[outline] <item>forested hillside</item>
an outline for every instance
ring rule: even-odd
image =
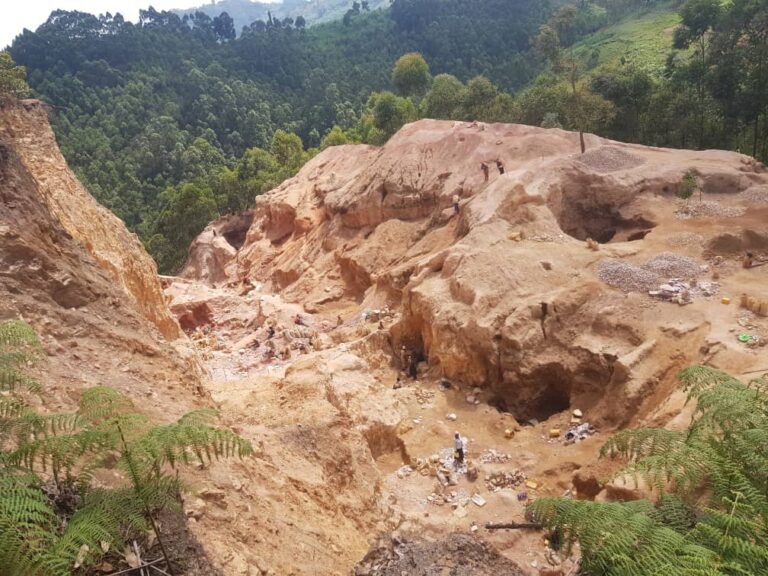
[[[307,147],[319,145],[322,136],[335,125],[345,128],[356,126],[370,91],[388,87],[391,65],[404,51],[422,51],[437,68],[465,78],[484,72],[510,88],[521,87],[536,74],[536,64],[523,56],[531,37],[549,14],[548,4],[533,0],[498,0],[442,1],[396,0],[389,11],[367,12],[356,3],[349,19],[307,29],[302,21],[284,20],[256,21],[236,40],[233,22],[227,14],[212,19],[202,14],[182,18],[170,12],[142,11],[138,24],[127,23],[120,15],[94,16],[78,12],[56,11],[36,32],[26,32],[15,40],[11,49],[14,60],[27,67],[29,84],[40,96],[55,106],[54,124],[64,154],[94,195],[140,233],[165,272],[177,267],[183,259],[187,243],[199,229],[187,218],[176,218],[175,207],[196,197],[194,223],[210,220],[217,214],[244,208],[245,199],[252,201],[252,188],[217,185],[229,176],[220,168],[233,166],[249,148],[270,149],[276,129],[298,134]],[[196,183],[197,190],[183,190],[182,182]]]
[[[352,2],[344,20],[308,27],[303,19],[255,21],[236,38],[234,22],[228,14],[180,16],[170,12],[142,11],[139,23],[129,24],[119,15],[93,16],[77,12],[55,11],[44,25],[17,38],[10,49],[15,61],[27,67],[29,83],[36,93],[54,106],[54,124],[64,154],[94,195],[138,231],[164,271],[173,271],[183,260],[188,242],[211,218],[251,205],[254,196],[293,174],[317,147],[349,141],[383,142],[405,122],[421,117],[517,122],[590,131],[623,140],[675,147],[714,147],[739,149],[765,159],[768,155],[767,97],[768,4],[757,0],[662,2],[651,0],[596,0],[567,4],[525,0],[394,0],[387,10],[367,11],[364,3]]]

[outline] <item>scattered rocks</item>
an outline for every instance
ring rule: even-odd
[[[485,464],[496,463],[505,463],[511,460],[512,456],[508,454],[499,452],[493,449],[488,449],[482,453],[478,459],[481,463]]]
[[[503,574],[510,576],[522,576],[523,573],[515,563],[503,557],[489,545],[469,534],[454,533],[440,539],[431,541],[416,539],[409,540],[400,538],[385,537],[375,544],[361,562],[354,569],[353,576],[400,576],[414,574],[448,574],[482,576],[489,576]]]
[[[627,262],[620,260],[603,260],[598,267],[598,276],[601,281],[614,288],[620,289],[625,292],[646,292],[652,289],[659,284],[659,278],[657,274]]]
[[[645,160],[626,151],[613,146],[601,146],[578,156],[577,161],[593,169],[594,171],[602,173],[612,172],[620,170],[628,170],[644,164]]]
[[[681,305],[690,303],[694,297],[700,296],[709,297],[717,295],[720,289],[720,285],[715,282],[684,282],[679,279],[673,279],[668,282],[660,285],[657,289],[648,291],[650,296],[677,303]]]
[[[588,422],[574,426],[568,429],[564,437],[564,443],[567,445],[584,440],[588,437],[593,435],[598,431]]]
[[[683,204],[675,213],[676,217],[681,220],[705,217],[732,218],[743,216],[746,212],[746,208],[742,206],[724,206],[718,202],[707,200],[709,201],[693,202],[690,201]]]
[[[485,485],[489,492],[497,492],[503,489],[516,487],[523,483],[526,478],[524,473],[519,470],[514,470],[512,471],[499,471],[491,473],[485,477]]]

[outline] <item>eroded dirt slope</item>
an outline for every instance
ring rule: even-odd
[[[288,574],[345,573],[382,534],[420,535],[447,553],[452,532],[473,532],[529,574],[566,574],[575,565],[552,561],[538,533],[483,531],[485,521],[524,521],[525,498],[566,494],[583,498],[636,498],[641,494],[618,483],[602,486],[616,464],[597,461],[597,451],[607,432],[630,425],[685,426],[687,415],[674,375],[684,366],[699,361],[743,375],[768,367],[766,318],[739,306],[742,295],[765,301],[767,267],[741,268],[743,251],[768,258],[768,177],[763,166],[745,156],[729,152],[664,150],[628,145],[588,136],[588,154],[578,155],[578,134],[528,127],[424,120],[405,127],[383,147],[344,146],[327,149],[277,189],[258,198],[254,211],[212,223],[193,245],[181,279],[165,278],[172,308],[195,341],[212,375],[212,396],[252,440],[264,440],[263,454],[244,468],[236,483],[260,487],[254,508],[231,493],[219,496],[230,506],[221,518],[200,514],[197,529],[221,555],[229,547],[228,571]],[[478,480],[440,471],[456,430],[465,437]],[[575,444],[564,442],[576,408],[599,432]],[[673,282],[670,290],[685,282],[685,306],[646,293]],[[702,193],[684,202],[677,195],[687,172],[694,171]],[[380,574],[399,566],[397,558],[372,553]],[[409,356],[414,358],[415,379],[408,378]],[[235,525],[235,538],[221,539]],[[750,343],[737,339],[748,331]]]

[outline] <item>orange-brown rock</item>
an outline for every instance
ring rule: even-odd
[[[733,152],[655,149],[587,136],[588,152],[579,155],[578,134],[517,125],[490,125],[424,120],[406,126],[383,147],[353,146],[330,147],[307,164],[297,176],[257,199],[252,223],[243,246],[223,268],[230,281],[249,278],[314,311],[350,304],[373,310],[386,304],[402,312],[401,321],[391,332],[394,342],[424,353],[435,373],[490,391],[492,402],[523,420],[544,419],[573,405],[588,407],[591,419],[607,427],[653,416],[660,403],[674,388],[676,370],[698,359],[702,341],[723,329],[719,308],[701,299],[685,309],[616,290],[599,281],[598,266],[606,258],[641,263],[673,246],[675,233],[716,235],[734,229],[749,238],[760,237],[766,206],[747,206],[768,184],[764,166]],[[694,169],[705,200],[684,203],[675,196],[685,174]],[[705,265],[704,242],[693,242],[676,249]],[[494,169],[485,183],[481,162],[503,163],[505,174]],[[460,213],[453,215],[452,197],[460,197]],[[584,246],[587,239],[602,244],[597,252]]]
[[[199,405],[201,368],[184,338],[168,342],[181,331],[166,307],[153,264],[137,239],[127,232],[122,222],[97,205],[74,178],[57,149],[41,103],[34,101],[4,101],[0,106],[0,319],[21,318],[32,324],[41,337],[45,353],[53,359],[44,366],[42,379],[46,386],[46,406],[69,410],[84,387],[102,384],[119,388],[135,399],[141,397],[144,410],[166,419]]]
[[[52,217],[58,221],[63,229],[76,240],[112,279],[133,301],[136,308],[157,327],[166,338],[173,339],[181,336],[181,331],[165,305],[154,262],[145,251],[137,236],[128,231],[122,221],[94,200],[67,166],[58,146],[48,120],[48,109],[42,102],[31,100],[20,101],[7,100],[0,103],[0,139],[8,146],[13,147],[17,158],[34,184],[31,188],[37,195],[37,201],[45,204]]]

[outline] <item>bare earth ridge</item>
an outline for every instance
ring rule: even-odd
[[[768,258],[768,173],[745,155],[716,151],[661,150],[587,137],[588,154],[578,155],[578,134],[529,127],[425,120],[406,126],[383,147],[345,146],[326,149],[292,179],[258,199],[253,211],[213,222],[191,246],[189,261],[178,277],[159,278],[137,239],[85,192],[63,162],[39,102],[0,106],[0,318],[24,317],[41,333],[46,352],[44,410],[71,409],[83,388],[104,382],[122,389],[159,422],[201,405],[216,404],[228,426],[254,442],[255,456],[187,474],[193,490],[183,501],[188,524],[214,565],[227,575],[402,574],[406,563],[419,573],[563,575],[574,569],[574,559],[552,558],[539,532],[488,532],[485,522],[524,521],[524,502],[518,496],[561,495],[608,500],[643,496],[644,491],[618,481],[602,485],[616,464],[597,460],[597,451],[609,432],[631,425],[685,426],[690,411],[676,385],[676,371],[698,361],[742,375],[768,369],[766,317],[740,306],[742,293],[754,302],[766,300],[767,267],[741,268],[743,251]],[[467,439],[467,456],[479,478],[441,472],[442,461],[450,456],[454,430]],[[647,295],[656,282],[686,281],[692,303],[681,305]],[[562,441],[576,408],[598,433],[572,445]],[[684,173],[697,171],[703,195],[684,202],[675,196]],[[737,340],[745,332],[754,337],[748,345]],[[406,376],[410,355],[416,379]],[[461,198],[458,215],[452,205],[454,194]],[[490,166],[486,183],[481,162]]]

